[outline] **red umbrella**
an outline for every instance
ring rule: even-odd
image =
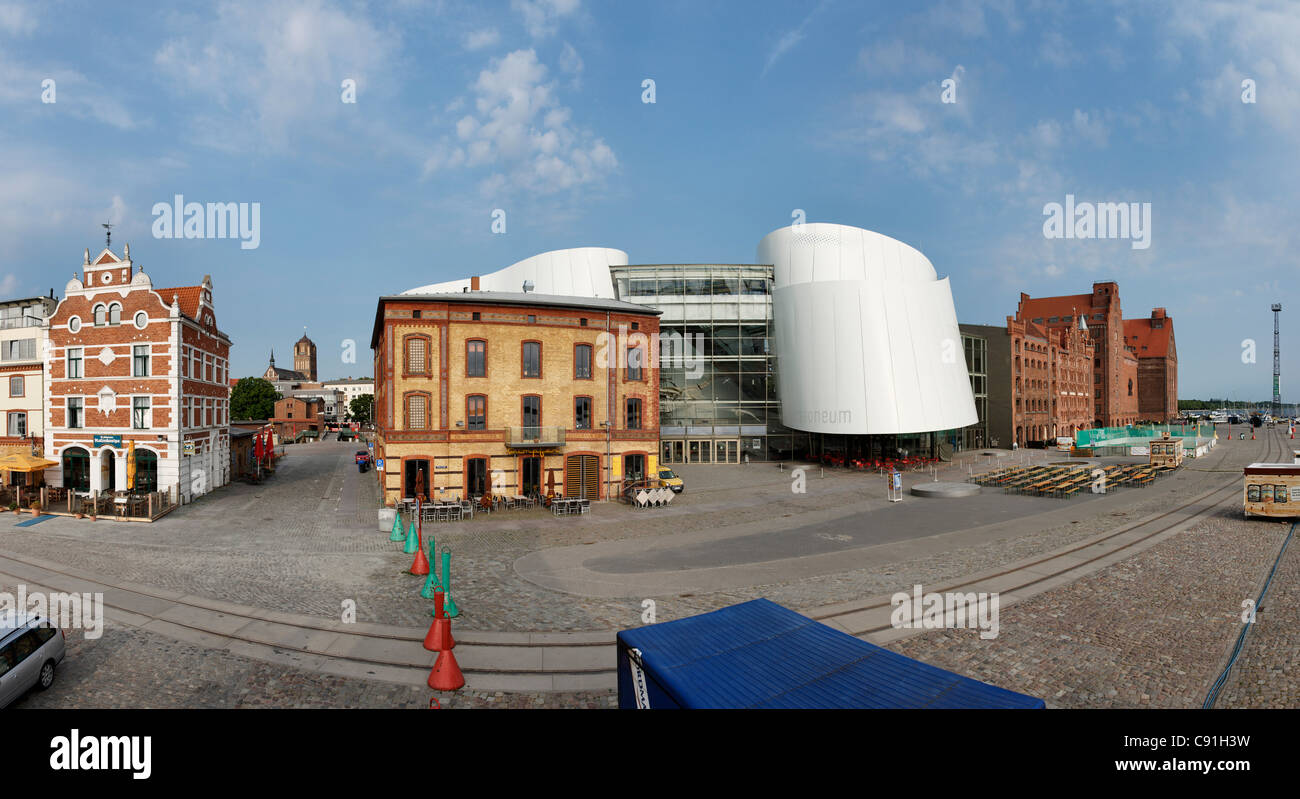
[[[260,462],[262,458],[262,444],[260,435],[254,436],[254,449],[255,461]]]

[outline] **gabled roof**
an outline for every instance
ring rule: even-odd
[[[197,319],[202,286],[190,286],[186,287],[158,288],[154,289],[169,307],[174,294],[178,299],[182,313],[192,319]]]

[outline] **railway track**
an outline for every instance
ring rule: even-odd
[[[998,593],[1022,597],[1038,592],[1034,588],[1070,575],[1078,577],[1099,561],[1113,562],[1141,551],[1152,539],[1181,527],[1189,526],[1229,501],[1239,500],[1241,481],[1239,470],[1229,470],[1237,476],[1223,485],[1205,492],[1167,511],[1135,521],[1112,532],[1032,560],[1019,562],[1005,569],[945,583],[926,589],[938,593],[976,593],[994,583]],[[889,621],[893,608],[889,595],[879,597],[851,606],[837,606],[805,613],[811,618],[831,624],[858,637],[880,640],[893,640],[921,633],[922,629],[896,630]],[[1267,461],[1274,456],[1275,449],[1284,453],[1287,446],[1275,429],[1269,432],[1262,441],[1264,448],[1262,460]],[[1217,471],[1228,455],[1225,447],[1211,468],[1205,471]]]
[[[0,580],[28,585],[28,591],[103,592],[107,619],[213,649],[325,673],[409,684],[426,679],[436,656],[421,646],[426,629],[343,622],[262,609],[145,586],[106,581],[67,570],[58,563],[0,553]],[[544,691],[606,690],[616,686],[614,632],[561,632],[539,633],[455,631],[457,659],[467,679],[467,688],[475,690]],[[1108,558],[1127,557],[1155,537],[1204,516],[1237,495],[1238,478],[1170,510],[1135,522],[1114,532],[1042,558],[1016,568],[949,583],[933,591],[970,590],[988,580],[1025,575],[998,589],[1002,593],[1021,592]],[[805,614],[866,639],[889,629],[889,597],[812,610]],[[1275,432],[1264,440],[1266,461],[1278,440]],[[1225,448],[1215,465],[1221,465],[1227,453]]]

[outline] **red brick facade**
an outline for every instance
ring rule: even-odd
[[[134,443],[139,489],[173,490],[182,502],[228,482],[229,458],[227,369],[231,342],[215,325],[211,281],[206,276],[200,286],[155,289],[141,269],[133,272],[128,245],[121,260],[106,248],[92,262],[87,251],[82,278],[69,281],[62,299],[45,325],[46,393],[45,444],[47,456],[62,463],[46,473],[48,483],[74,485],[80,490],[126,490],[128,444]],[[89,473],[75,461],[89,459]]]
[[[1092,427],[1090,390],[1095,348],[1085,331],[1072,327],[1049,330],[1038,324],[1008,316],[1007,324],[1012,360],[1012,427],[1014,439],[1021,447],[1031,443],[1050,444],[1056,436],[1071,436],[1079,430]]]
[[[1051,330],[1060,330],[1078,326],[1082,318],[1095,347],[1090,390],[1092,424],[1096,426],[1120,426],[1147,419],[1162,421],[1176,414],[1177,362],[1173,351],[1172,319],[1166,326],[1168,348],[1164,355],[1156,355],[1152,348],[1144,352],[1130,345],[1129,338],[1135,334],[1123,319],[1117,282],[1095,282],[1091,294],[1036,298],[1022,293],[1015,318]],[[1139,408],[1143,373],[1149,379],[1148,394],[1165,397],[1162,407],[1172,408],[1173,412],[1158,417],[1149,412],[1156,408],[1155,401],[1149,401],[1145,412]],[[1159,358],[1161,363],[1152,363],[1140,374],[1139,357]]]

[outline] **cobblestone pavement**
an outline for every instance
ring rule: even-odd
[[[1002,687],[1043,698],[1053,707],[1200,707],[1207,690],[1220,671],[1241,625],[1242,599],[1255,597],[1289,527],[1278,523],[1242,520],[1239,512],[1217,516],[1099,572],[1001,609],[999,637],[981,641],[976,630],[935,630],[888,645],[895,651]],[[1294,667],[1297,636],[1293,629],[1283,629],[1277,643],[1290,646],[1289,664]],[[1287,694],[1274,683],[1254,693],[1270,703]],[[1221,708],[1242,705],[1234,696],[1222,698]],[[1266,652],[1267,669],[1274,669],[1279,661]],[[1245,682],[1253,682],[1254,672],[1244,670]]]
[[[322,617],[337,617],[344,598],[357,600],[359,620],[417,626],[427,624],[429,603],[416,595],[420,580],[404,572],[412,559],[375,527],[377,492],[372,474],[358,475],[349,458],[354,445],[325,442],[291,447],[277,477],[260,486],[232,485],[151,525],[54,519],[26,529],[0,523],[0,551],[49,559],[89,573],[252,605]],[[904,653],[1065,706],[1197,706],[1232,644],[1242,598],[1255,596],[1285,530],[1282,525],[1242,521],[1233,502],[1209,520],[1107,570],[1003,609],[1001,636],[990,642],[955,632],[933,632],[891,645]],[[591,599],[544,589],[521,578],[512,566],[519,557],[543,548],[699,530],[766,520],[778,528],[803,510],[857,507],[877,477],[810,468],[806,496],[789,493],[790,474],[765,463],[739,467],[680,468],[690,488],[666,514],[636,513],[621,505],[598,504],[589,518],[555,519],[543,511],[508,512],[428,529],[454,553],[452,583],[464,612],[457,625],[466,630],[605,630],[640,624],[640,599]],[[180,706],[427,707],[432,691],[321,675],[202,649],[138,630],[110,629],[100,641],[74,643],[58,689],[22,700],[22,706]],[[1232,481],[1244,462],[1261,459],[1262,445],[1234,441],[1152,487],[1095,500],[1081,522],[1046,525],[1032,533],[874,568],[698,595],[654,597],[661,622],[761,596],[800,610],[973,574],[1095,535]],[[1296,632],[1258,627],[1219,705],[1294,705],[1294,689],[1281,690],[1270,676],[1294,674]],[[444,698],[443,706],[612,707],[614,694],[470,694]],[[1294,556],[1276,578],[1269,605],[1290,608],[1298,583]],[[1072,503],[1008,496],[1007,502],[1066,508]],[[963,479],[955,467],[938,479]]]
[[[426,687],[335,677],[206,649],[138,629],[108,626],[100,639],[87,640],[77,631],[67,631],[67,656],[58,669],[55,684],[47,691],[32,690],[10,708],[100,709],[105,708],[395,708],[428,709],[434,696],[442,709],[481,708],[610,708],[618,706],[615,692],[554,693],[434,692]]]
[[[1257,610],[1256,622],[1248,633],[1243,650],[1217,700],[1215,708],[1300,708],[1300,626],[1295,625],[1296,608],[1300,606],[1300,540],[1300,535],[1293,536],[1280,562],[1261,609]],[[1258,588],[1248,595],[1253,599],[1258,598]]]
[[[58,518],[26,529],[0,524],[0,551],[48,558],[90,573],[245,604],[320,617],[338,617],[345,599],[356,601],[358,620],[420,627],[428,621],[429,602],[417,596],[421,580],[406,573],[412,559],[376,528],[377,487],[372,473],[359,475],[351,461],[352,443],[322,442],[291,446],[276,476],[260,486],[231,485],[150,525]],[[609,630],[640,624],[642,597],[605,599],[576,596],[540,587],[516,574],[514,561],[539,549],[637,537],[650,541],[663,535],[759,522],[779,529],[804,511],[856,507],[879,477],[810,467],[805,496],[790,493],[790,474],[767,463],[735,467],[680,467],[690,487],[665,514],[633,511],[616,503],[597,504],[589,518],[556,519],[543,510],[502,512],[455,524],[430,525],[425,530],[453,552],[452,587],[463,613],[457,624],[470,630]],[[1223,473],[1188,470],[1155,486],[1088,501],[1099,509],[1083,523],[1061,523],[985,545],[966,547],[884,566],[694,595],[653,596],[659,620],[673,619],[762,596],[800,610],[972,574],[1106,531],[1228,480]],[[1008,495],[1007,503],[1033,512],[1069,506],[1064,501]],[[1222,461],[1222,451],[1198,463],[1206,469]],[[940,479],[960,479],[964,472],[955,468]],[[1235,442],[1246,460],[1249,442]]]

